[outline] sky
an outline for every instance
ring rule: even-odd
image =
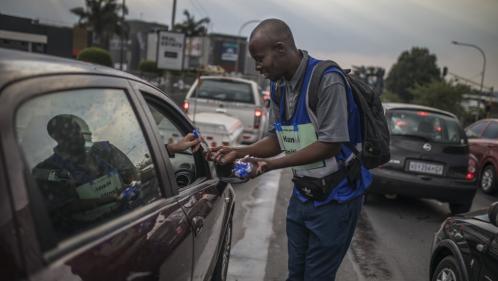
[[[183,10],[187,9],[198,19],[210,17],[209,32],[237,35],[248,36],[257,23],[250,23],[241,29],[245,22],[277,17],[287,22],[293,32],[297,46],[308,51],[312,56],[323,59],[333,59],[345,69],[354,65],[381,66],[388,71],[403,51],[409,50],[413,47],[424,47],[437,56],[437,63],[439,67],[447,66],[450,72],[480,83],[483,64],[483,58],[480,52],[474,48],[451,45],[452,40],[478,45],[486,54],[486,64],[484,85],[498,90],[498,0],[177,0],[176,22],[180,22],[184,19]],[[70,8],[84,6],[85,0],[0,0],[0,13],[39,19],[43,23],[71,26],[79,19],[68,12]],[[172,13],[173,0],[125,0],[129,10],[128,19],[139,19],[158,22],[170,25]]]

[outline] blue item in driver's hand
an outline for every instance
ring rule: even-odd
[[[234,162],[234,166],[232,171],[234,175],[240,178],[247,178],[251,173],[253,168],[253,164],[248,162],[244,162],[240,160],[238,160]]]
[[[200,138],[200,131],[198,129],[194,129],[193,132],[192,132],[195,138]]]
[[[121,195],[124,200],[131,200],[135,199],[138,195],[139,191],[135,185],[132,185],[127,187],[122,191]]]

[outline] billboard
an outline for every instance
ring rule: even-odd
[[[238,44],[234,42],[224,42],[223,41],[222,46],[221,60],[228,61],[237,61],[238,57]]]
[[[157,67],[161,69],[176,70],[182,70],[183,62],[184,51],[185,41],[185,36],[183,33],[179,33],[166,31],[160,31],[158,35],[157,62]]]

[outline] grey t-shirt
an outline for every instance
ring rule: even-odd
[[[342,77],[336,73],[326,73],[323,77],[320,83],[317,99],[316,116],[309,107],[308,100],[306,96],[306,105],[308,114],[317,131],[318,140],[324,142],[349,142],[347,102],[346,88]],[[282,80],[286,88],[286,97],[286,118],[289,119],[293,114],[306,69],[309,56],[306,51],[301,51],[303,57],[295,73],[290,81]],[[275,116],[280,116],[279,104],[275,104],[272,100],[270,111],[270,124],[273,125],[276,119]],[[271,127],[270,133],[275,133],[274,127]]]

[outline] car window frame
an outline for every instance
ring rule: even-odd
[[[83,74],[61,74],[42,75],[28,78],[10,84],[0,92],[0,125],[5,133],[1,137],[1,143],[5,159],[10,159],[10,171],[24,171],[20,173],[13,172],[9,174],[8,183],[8,188],[11,193],[13,207],[17,210],[27,206],[30,211],[31,216],[27,219],[22,220],[18,227],[24,229],[25,234],[32,236],[28,238],[19,237],[23,244],[23,251],[34,251],[36,256],[48,263],[52,262],[74,251],[94,245],[104,237],[119,229],[139,222],[140,218],[148,216],[174,201],[171,187],[171,178],[166,175],[166,164],[162,157],[156,157],[160,152],[160,145],[155,139],[146,114],[141,106],[127,78],[109,75]],[[161,194],[160,198],[148,205],[135,209],[112,220],[60,241],[49,238],[51,231],[39,226],[41,221],[50,220],[46,209],[36,204],[37,195],[30,191],[34,183],[26,174],[29,170],[23,157],[23,149],[17,144],[15,117],[19,108],[26,102],[34,98],[45,95],[60,92],[81,90],[82,89],[116,89],[123,90],[127,97],[134,112],[150,152],[155,168]],[[41,264],[34,263],[33,267],[38,268]],[[32,266],[27,265],[29,272]],[[49,245],[41,245],[45,242]]]
[[[178,124],[179,130],[183,133],[191,132],[194,127],[186,114],[176,105],[174,101],[161,91],[146,84],[135,81],[136,82],[132,82],[133,88],[138,95],[141,103],[145,109],[149,122],[155,123],[154,119],[148,107],[148,102],[151,102],[155,104],[159,107],[166,107],[167,109],[165,113],[166,117],[176,117],[183,122]],[[166,157],[163,159],[167,160],[168,174],[170,174],[172,179],[173,195],[180,195],[186,192],[188,193],[209,182],[214,179],[215,175],[210,168],[208,163],[204,160],[200,151],[194,153],[194,160],[196,163],[196,170],[203,169],[206,176],[197,178],[194,182],[189,185],[182,188],[179,188],[176,182],[171,161],[164,145],[160,145],[160,149]],[[155,138],[161,143],[160,133],[154,129],[152,129],[156,135]],[[201,159],[200,162],[195,159]],[[204,162],[204,165],[199,164]]]

